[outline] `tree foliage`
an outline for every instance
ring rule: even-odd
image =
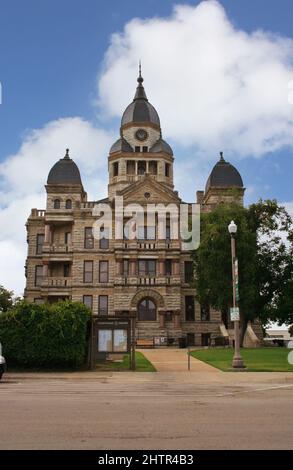
[[[11,308],[13,306],[14,302],[14,292],[6,289],[1,285],[0,286],[0,312],[5,312]]]
[[[278,205],[276,201],[269,200],[265,201],[261,200],[247,208],[242,207],[236,204],[222,204],[216,207],[212,212],[202,214],[201,221],[201,240],[200,247],[193,254],[195,269],[195,285],[197,292],[197,298],[200,303],[208,303],[222,312],[223,316],[227,318],[229,308],[232,304],[232,267],[230,241],[228,226],[231,220],[235,221],[238,227],[236,238],[236,244],[239,272],[239,290],[240,298],[239,305],[242,318],[245,322],[258,317],[265,323],[270,319],[278,321],[289,321],[290,313],[292,319],[293,312],[292,281],[293,277],[292,262],[292,220],[284,208]]]
[[[86,306],[80,303],[67,301],[50,304],[31,304],[23,301],[16,304],[14,308],[0,315],[0,341],[2,345],[4,354],[8,362],[20,365],[29,366],[79,366],[85,361],[87,338],[87,327],[90,316],[90,311]]]

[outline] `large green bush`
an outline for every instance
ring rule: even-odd
[[[52,304],[32,304],[25,302],[20,302],[12,309],[7,312],[0,314],[0,341],[2,345],[4,354],[8,362],[24,366],[32,366],[61,367],[66,366],[75,367],[83,364],[86,358],[88,324],[90,317],[90,311],[85,305],[75,302],[65,301]]]

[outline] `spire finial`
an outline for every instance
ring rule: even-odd
[[[223,162],[225,161],[223,154],[223,151],[220,151],[220,161]]]
[[[143,79],[141,73],[141,60],[139,60],[139,75],[137,80],[139,84],[142,84],[143,83]]]
[[[69,155],[69,148],[67,148],[66,151],[65,157],[63,157],[69,159],[70,158]]]

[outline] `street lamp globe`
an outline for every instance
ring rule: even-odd
[[[228,228],[228,232],[229,230],[230,235],[235,235],[237,232],[237,226],[233,220],[232,220],[229,225]]]

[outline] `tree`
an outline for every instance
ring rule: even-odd
[[[14,292],[6,289],[1,285],[0,286],[0,312],[5,312],[11,308],[13,308],[12,307],[14,303]]]
[[[290,269],[287,265],[287,270],[290,271],[290,275],[291,277],[284,275],[284,281],[283,288],[275,294],[275,298],[270,307],[268,314],[271,320],[278,322],[280,324],[284,323],[288,325],[293,324],[293,273],[292,264]],[[292,252],[291,259],[292,259],[293,254]],[[292,332],[293,335],[293,329]]]
[[[244,333],[247,321],[259,318],[265,323],[270,319],[281,318],[277,300],[289,303],[288,309],[293,303],[285,289],[286,281],[292,277],[292,252],[290,247],[292,243],[292,220],[284,208],[279,206],[276,201],[260,201],[247,208],[242,207],[237,204],[222,204],[216,207],[212,212],[202,214],[201,221],[201,240],[200,247],[193,254],[195,269],[195,287],[197,292],[196,297],[201,304],[208,303],[215,308],[221,311],[224,322],[228,320],[229,309],[232,304],[232,274],[230,240],[228,226],[231,220],[235,221],[238,227],[236,241],[239,272],[239,289],[240,299],[239,303],[242,325],[242,337]]]
[[[208,304],[221,311],[223,321],[227,324],[229,312],[229,309],[232,304],[232,285],[230,236],[228,232],[228,226],[232,219],[236,221],[238,227],[237,238],[237,254],[239,266],[239,280],[241,304],[241,312],[247,312],[246,318],[252,317],[250,306],[255,295],[254,290],[256,246],[256,234],[251,231],[248,222],[247,209],[235,204],[228,205],[222,204],[210,213],[203,213],[201,219],[201,238],[200,247],[194,252],[196,297],[201,304]],[[245,269],[240,268],[245,265]]]
[[[275,200],[269,200],[265,201],[261,201],[249,207],[249,217],[251,229],[257,232],[258,238],[257,248],[256,285],[255,312],[262,319],[264,323],[270,320],[282,323],[292,322],[293,314],[293,301],[292,292],[293,270],[293,236],[292,219],[284,207],[278,205]]]

